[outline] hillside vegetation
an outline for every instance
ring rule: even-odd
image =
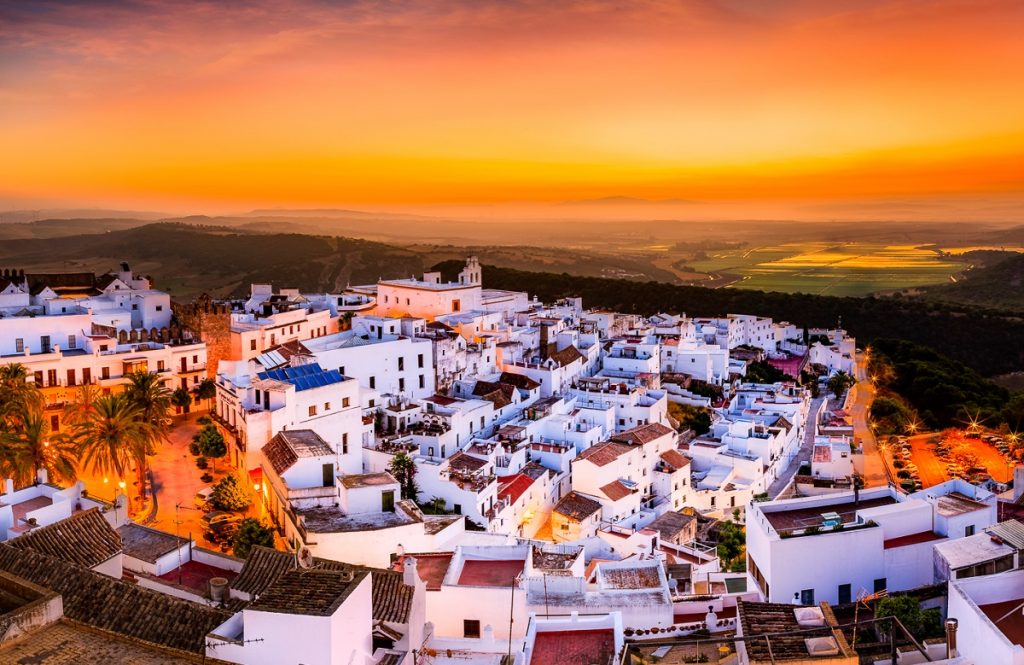
[[[989,257],[989,264],[966,272],[958,283],[932,287],[925,290],[924,297],[932,301],[957,303],[1024,313],[1024,254],[1007,254],[994,261]]]
[[[383,244],[356,239],[295,234],[247,234],[223,228],[161,223],[115,232],[47,239],[15,240],[0,243],[0,264],[28,270],[107,270],[127,260],[137,272],[153,276],[158,287],[170,291],[175,298],[187,298],[205,291],[218,296],[245,295],[251,283],[270,283],[313,291],[340,290],[350,283],[372,283],[382,276],[409,276],[422,272],[422,261],[415,253]]]

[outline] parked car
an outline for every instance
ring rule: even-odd
[[[243,519],[242,515],[225,511],[212,511],[203,515],[202,520],[205,526],[209,529],[220,529],[226,524],[236,524]]]
[[[196,508],[202,510],[207,508],[213,490],[211,486],[202,487],[195,495],[194,502]]]

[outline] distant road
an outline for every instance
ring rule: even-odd
[[[858,355],[855,375],[859,382],[851,390],[849,411],[853,421],[854,437],[862,446],[864,466],[863,478],[866,487],[886,485],[889,481],[875,435],[869,426],[868,413],[876,394],[876,389],[867,376],[867,355],[862,353]]]

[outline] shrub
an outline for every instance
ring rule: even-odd
[[[204,456],[200,456],[196,458],[196,464],[197,468],[205,470],[209,467],[208,461]]]
[[[238,530],[233,540],[234,555],[243,558],[248,557],[253,546],[274,547],[274,541],[273,530],[254,518],[245,518],[240,522]]]
[[[234,475],[228,475],[213,486],[210,501],[217,510],[236,511],[246,508],[251,502],[250,496]]]
[[[197,423],[203,426],[211,425],[213,422],[209,416],[204,415],[197,419]]]
[[[201,477],[201,481],[205,483],[209,483],[212,482],[214,477],[209,473],[204,473]]]

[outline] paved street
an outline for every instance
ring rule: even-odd
[[[867,355],[861,352],[858,356],[856,372],[857,383],[851,390],[849,411],[853,421],[855,440],[862,446],[864,467],[862,474],[866,487],[887,485],[889,481],[884,462],[881,456],[876,438],[869,425],[868,417],[870,406],[874,399],[876,391],[867,374]]]
[[[819,397],[811,401],[808,418],[804,425],[804,436],[796,455],[784,472],[770,485],[767,491],[769,498],[774,499],[778,497],[796,474],[802,463],[810,460],[813,449],[813,445],[816,429],[814,419],[825,397]]]

